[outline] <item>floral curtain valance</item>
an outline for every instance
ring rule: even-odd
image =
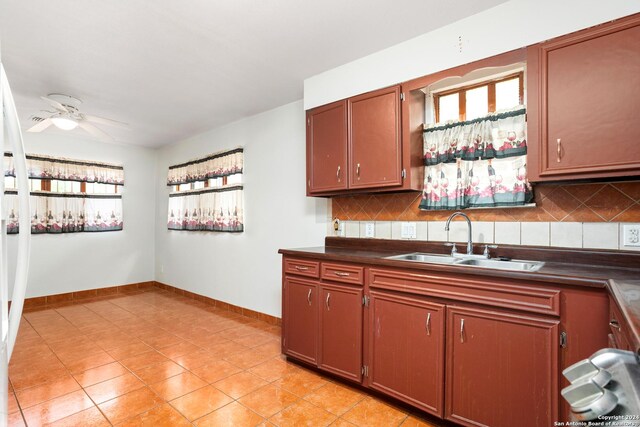
[[[123,229],[122,200],[121,195],[96,195],[62,194],[43,192],[31,192],[30,201],[31,234],[55,234],[79,232],[95,232],[118,231]],[[17,234],[19,230],[19,203],[17,191],[5,191],[5,205],[8,234]]]
[[[169,167],[167,182],[167,186],[196,182],[235,174],[243,172],[243,148],[236,149],[209,155],[205,157]]]
[[[28,174],[30,178],[102,183],[120,185],[124,185],[124,166],[106,163],[86,161],[29,154],[26,157]],[[4,153],[4,176],[15,176],[15,171],[13,163],[13,157],[11,153]]]
[[[477,207],[517,206],[529,203],[534,199],[526,172],[526,109],[520,109],[491,115],[477,119],[424,129],[424,149],[425,179],[422,199],[419,208],[423,210],[450,210]]]
[[[231,232],[244,232],[243,203],[243,186],[233,186],[231,187],[213,188],[169,194],[168,229],[174,230]]]

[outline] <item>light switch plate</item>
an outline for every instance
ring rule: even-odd
[[[416,239],[416,222],[402,222],[401,227],[401,238],[408,239]]]
[[[367,222],[366,224],[365,222],[365,237],[368,238],[373,238],[375,235],[375,223],[371,222]]]
[[[623,246],[632,247],[640,247],[640,224],[623,224]]]

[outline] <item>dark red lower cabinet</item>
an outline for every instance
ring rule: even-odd
[[[317,361],[318,309],[318,286],[315,282],[303,279],[287,277],[284,282],[283,333],[283,348],[286,355],[296,358],[315,365]]]
[[[470,308],[447,306],[446,405],[445,418],[469,426],[505,427],[510,426],[529,427],[548,426],[558,419],[558,387],[557,383],[558,361],[558,321],[527,316]]]
[[[369,332],[369,376],[368,383],[370,387],[409,403],[432,414],[442,417],[444,384],[444,334],[445,306],[417,297],[403,296],[386,292],[370,291]]]

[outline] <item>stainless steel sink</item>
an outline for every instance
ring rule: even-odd
[[[516,260],[504,260],[476,258],[465,258],[463,254],[455,257],[451,256],[438,254],[420,253],[415,252],[406,254],[384,257],[387,259],[427,263],[468,266],[482,268],[490,268],[504,270],[521,271],[534,272],[540,269],[544,264],[544,262]]]
[[[435,254],[415,253],[409,253],[400,255],[385,257],[387,259],[408,261],[441,264],[452,264],[461,260],[452,256]]]
[[[533,272],[539,270],[544,264],[544,262],[529,261],[511,260],[507,261],[503,260],[489,259],[462,259],[455,263],[458,265],[473,266],[483,268],[489,268],[505,270],[524,271]]]

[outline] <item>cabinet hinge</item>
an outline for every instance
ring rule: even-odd
[[[560,347],[562,348],[566,348],[567,344],[567,333],[563,331],[563,332],[560,333]]]
[[[404,93],[400,93],[400,100],[403,101],[405,100],[405,96]]]
[[[361,370],[362,376],[367,377],[368,377],[368,366],[364,365],[366,366],[362,366]]]
[[[402,169],[401,175],[402,179],[405,179],[406,177],[406,169]]]
[[[366,296],[363,296],[362,301],[363,306],[368,307],[369,307],[370,297]]]

